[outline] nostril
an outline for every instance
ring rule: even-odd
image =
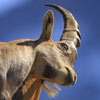
[[[77,77],[75,75],[74,78],[75,82],[77,79]]]
[[[68,81],[71,82],[72,82],[72,75],[69,69],[67,67],[66,69],[68,72]]]
[[[68,81],[72,83],[73,86],[76,82],[77,78],[77,76],[73,73],[72,72],[69,68],[66,68],[68,72]]]
[[[69,68],[65,67],[68,73],[65,80],[67,80],[62,84],[61,85],[65,86],[74,85],[76,83],[77,77],[74,71]]]
[[[73,85],[76,83],[77,77],[75,74],[74,79],[72,86]]]

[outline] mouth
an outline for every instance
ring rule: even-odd
[[[71,71],[71,69],[66,68],[67,72],[68,70],[68,75],[65,80],[67,80],[62,84],[60,85],[64,86],[67,86],[74,85],[76,82],[77,77],[74,71]]]

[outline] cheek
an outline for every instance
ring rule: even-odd
[[[52,78],[56,77],[57,73],[54,68],[53,66],[47,65],[46,64],[43,75],[45,78]]]

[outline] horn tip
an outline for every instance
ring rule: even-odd
[[[58,6],[55,4],[46,3],[45,5],[44,3],[44,6],[48,6],[52,7],[53,6]]]
[[[51,4],[47,3],[45,4],[43,5],[45,6],[49,6]]]

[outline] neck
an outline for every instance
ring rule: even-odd
[[[27,77],[25,81],[22,85],[21,87],[20,85],[20,87],[16,92],[14,96],[13,95],[12,100],[39,100],[40,95],[41,91],[42,84],[40,79],[37,79],[33,78],[32,70],[33,72],[32,68],[31,71]],[[34,47],[36,46],[35,44]],[[37,42],[36,40],[35,42]],[[33,58],[35,58],[34,56]]]
[[[19,88],[19,91],[18,89],[15,95],[14,95],[12,100],[39,100],[40,95],[41,91],[42,83],[41,85],[41,80],[32,78],[28,78],[30,79],[26,80],[25,84]]]

